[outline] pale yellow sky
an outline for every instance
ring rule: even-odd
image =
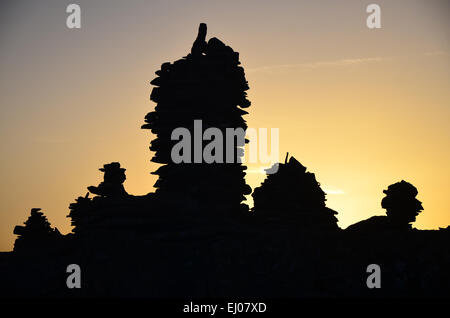
[[[388,185],[403,179],[417,186],[424,209],[414,225],[419,228],[436,228],[450,225],[450,151],[450,111],[449,6],[447,1],[316,1],[225,1],[78,1],[82,11],[82,29],[69,31],[65,25],[65,4],[58,1],[9,1],[0,9],[0,121],[0,143],[2,150],[0,196],[0,250],[11,250],[14,242],[13,226],[24,223],[33,207],[41,207],[51,223],[65,233],[71,230],[67,207],[75,198],[87,192],[86,186],[100,183],[101,174],[98,170],[104,163],[119,161],[127,169],[125,187],[130,194],[150,193],[156,177],[149,174],[158,167],[149,161],[152,155],[148,149],[151,136],[140,128],[145,115],[156,106],[149,99],[154,73],[162,63],[179,59],[189,52],[200,22],[208,23],[208,38],[216,36],[239,52],[250,88],[248,92],[252,105],[246,118],[250,128],[280,128],[280,159],[287,151],[314,173],[324,189],[330,190],[328,206],[338,211],[339,225],[343,228],[359,220],[383,213],[380,202]],[[367,29],[365,7],[372,2],[380,4],[382,11],[382,29]],[[265,175],[251,172],[247,179],[252,188],[260,184]]]

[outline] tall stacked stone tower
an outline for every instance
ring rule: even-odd
[[[247,128],[243,115],[248,113],[242,109],[250,106],[246,92],[249,88],[245,77],[244,70],[240,65],[239,54],[216,38],[212,38],[206,43],[206,24],[202,23],[190,54],[174,63],[164,63],[156,73],[159,76],[150,83],[154,86],[150,99],[157,104],[154,110],[146,115],[143,129],[149,129],[158,137],[151,142],[150,150],[155,152],[152,161],[163,165],[153,173],[160,176],[155,184],[156,192],[161,198],[165,198],[181,209],[194,210],[200,213],[231,214],[247,209],[247,206],[242,204],[246,194],[250,194],[251,189],[244,181],[246,167],[236,160],[243,156],[244,142],[235,137],[235,145],[231,151],[234,159],[234,163],[226,163],[227,153],[225,140],[226,128]],[[194,124],[195,120],[201,120],[201,134],[210,127],[218,128],[224,137],[222,141],[223,151],[220,155],[223,159],[223,163],[199,163],[194,156]],[[175,163],[171,155],[172,147],[180,141],[171,139],[172,132],[178,127],[183,127],[190,131],[191,141],[190,162]],[[210,141],[201,141],[202,149],[214,139]]]

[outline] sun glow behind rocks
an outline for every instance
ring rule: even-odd
[[[343,227],[384,211],[380,205],[384,189],[390,184],[405,179],[417,187],[424,209],[413,226],[420,228],[437,228],[450,224],[450,165],[450,129],[448,123],[450,108],[449,21],[439,1],[381,1],[383,26],[380,30],[368,30],[365,24],[365,4],[360,1],[292,1],[280,6],[276,1],[214,2],[180,1],[110,2],[77,1],[85,15],[81,30],[67,30],[65,23],[65,3],[39,1],[22,4],[3,10],[0,62],[0,86],[2,94],[0,135],[2,155],[0,194],[0,250],[11,250],[14,238],[12,227],[25,221],[32,207],[41,207],[51,223],[65,234],[71,230],[67,216],[69,204],[100,178],[97,168],[108,162],[117,161],[127,170],[126,191],[131,194],[144,194],[154,191],[155,176],[148,174],[159,166],[149,161],[153,154],[148,151],[149,134],[139,129],[145,115],[156,106],[148,100],[155,72],[163,62],[176,60],[187,54],[200,21],[206,22],[212,33],[238,51],[250,88],[248,95],[252,105],[246,118],[249,127],[280,128],[280,159],[288,152],[314,173],[327,195],[327,206],[339,212],[339,225]],[[265,179],[264,167],[248,163],[246,180],[253,189]]]
[[[331,195],[338,195],[346,193],[342,190],[333,188],[324,187],[323,189],[326,194]]]

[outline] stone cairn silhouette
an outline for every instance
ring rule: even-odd
[[[92,200],[89,196],[89,191],[84,198],[80,196],[76,199],[74,203],[70,203],[69,207],[70,211],[67,217],[71,219],[71,224],[74,228],[72,230],[73,233],[79,233],[86,219],[89,215],[92,210]]]
[[[97,186],[88,186],[89,191],[85,197],[78,197],[75,201],[69,205],[70,212],[67,217],[71,218],[71,225],[74,226],[73,233],[79,233],[82,227],[89,219],[95,209],[101,207],[101,203],[108,200],[115,199],[121,200],[128,197],[128,194],[124,188],[123,184],[126,179],[125,168],[121,168],[120,163],[116,162],[111,162],[113,163],[106,164],[98,170],[104,172],[104,180]],[[90,199],[89,197],[89,192],[98,196]],[[111,202],[112,205],[115,202]]]
[[[120,167],[120,163],[116,162],[113,162],[109,164],[105,164],[104,167],[99,169],[100,171],[104,172],[104,181],[97,186],[89,186],[88,189],[91,193],[98,195],[102,197],[117,197],[126,196],[127,194],[124,188],[123,183],[126,179],[125,172],[126,169]]]
[[[293,157],[289,158],[287,153],[284,165],[278,162],[278,171],[272,174],[268,174],[266,178],[260,186],[254,189],[252,196],[254,200],[253,212],[255,213],[255,217],[267,219],[274,221],[281,221],[287,224],[291,223],[305,228],[316,229],[320,228],[325,229],[338,229],[336,216],[337,212],[326,207],[326,203],[325,192],[321,189],[320,185],[316,180],[314,173],[306,172],[306,168]]]
[[[394,232],[413,229],[410,223],[415,221],[417,216],[423,209],[421,202],[416,197],[418,193],[417,189],[410,183],[403,180],[388,186],[388,189],[382,192],[387,195],[382,199],[381,204],[382,208],[386,209],[386,216],[374,216],[351,225],[345,230],[349,233],[356,232],[372,234],[384,231],[394,231]]]
[[[39,250],[43,248],[50,247],[52,242],[55,242],[61,235],[57,228],[52,228],[46,217],[43,213],[40,208],[33,208],[29,217],[25,223],[24,221],[25,226],[21,226],[19,225],[14,228],[14,234],[18,235],[14,245],[14,251],[33,250]]]
[[[381,205],[386,211],[387,217],[391,222],[399,227],[406,227],[411,228],[411,223],[415,221],[417,216],[423,209],[422,204],[416,197],[418,193],[417,188],[410,183],[403,180],[387,187],[389,188],[383,191],[386,195],[382,200]]]
[[[152,174],[160,176],[154,186],[159,197],[171,203],[175,210],[191,211],[230,215],[230,213],[248,211],[248,207],[240,203],[245,199],[244,195],[251,194],[251,188],[244,182],[245,168],[237,159],[243,156],[244,142],[239,143],[236,137],[232,155],[235,163],[226,163],[227,149],[223,147],[223,163],[194,163],[194,142],[191,142],[191,163],[174,163],[171,158],[171,149],[178,141],[171,140],[172,131],[176,128],[181,127],[187,128],[194,138],[194,120],[202,120],[202,134],[208,127],[217,127],[226,137],[226,128],[247,128],[243,115],[248,113],[241,108],[248,108],[250,104],[246,97],[249,87],[245,78],[244,70],[239,64],[239,54],[216,38],[212,38],[206,43],[206,24],[202,23],[189,55],[172,63],[164,63],[156,73],[158,77],[151,81],[153,88],[150,99],[157,103],[155,110],[146,115],[143,129],[149,129],[158,137],[151,142],[150,150],[155,152],[152,161],[163,165]],[[202,142],[202,150],[205,145],[209,142]]]

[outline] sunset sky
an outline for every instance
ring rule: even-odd
[[[15,239],[12,228],[26,221],[33,207],[41,207],[51,223],[63,233],[71,232],[68,206],[79,196],[85,196],[88,185],[97,185],[103,177],[99,169],[105,163],[118,161],[127,169],[125,187],[128,193],[138,195],[154,191],[155,176],[149,174],[159,166],[149,161],[153,154],[147,149],[153,136],[141,128],[145,114],[156,106],[149,98],[152,87],[149,83],[162,63],[175,61],[190,52],[200,21],[208,24],[208,38],[217,37],[238,52],[250,87],[248,94],[251,105],[245,118],[251,128],[280,128],[280,159],[288,152],[314,173],[326,192],[328,206],[338,211],[339,224],[342,228],[373,215],[385,214],[380,203],[386,186],[404,179],[417,187],[424,209],[413,225],[421,230],[450,226],[450,6],[448,1],[376,1],[268,1],[258,0],[236,1],[87,1],[2,1],[0,8],[0,144],[2,149],[0,171],[0,251],[11,250]],[[81,29],[68,29],[66,7],[71,2],[81,6]],[[366,8],[372,2],[381,6],[381,29],[368,29]],[[252,187],[258,186],[265,177],[258,166],[251,165],[246,179]]]

